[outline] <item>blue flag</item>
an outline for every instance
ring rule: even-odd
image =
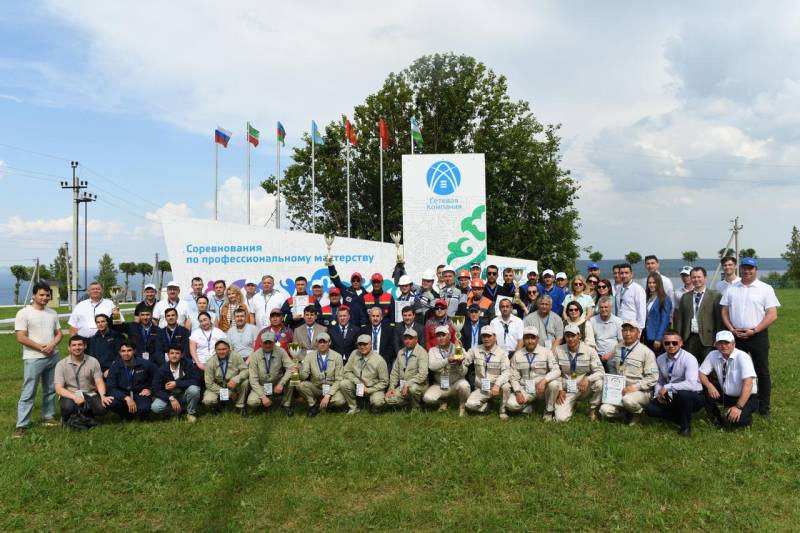
[[[315,122],[312,119],[311,126],[311,130],[312,142],[316,144],[323,145],[324,143],[317,126]]]

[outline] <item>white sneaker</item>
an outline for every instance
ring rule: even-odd
[[[546,422],[552,422],[554,419],[554,413],[549,411],[545,411],[542,418]]]
[[[505,413],[500,413],[499,418],[501,419],[499,420],[505,421],[509,419],[509,416]]]
[[[459,408],[459,417],[464,417],[466,413],[466,410],[464,405],[460,405]]]
[[[360,410],[356,407],[351,407],[346,414],[348,415],[352,415],[358,413]]]
[[[523,409],[522,413],[525,414],[531,414],[533,411],[533,405],[529,404]]]
[[[187,414],[186,417],[187,422],[190,423],[196,423],[197,419],[197,418],[195,415],[191,414]]]

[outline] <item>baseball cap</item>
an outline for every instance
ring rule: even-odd
[[[435,328],[435,334],[443,333],[445,334],[449,334],[449,327],[445,325],[440,325]]]
[[[734,342],[734,336],[730,331],[724,330],[716,333],[715,339],[715,343],[723,341],[724,342]]]
[[[629,326],[633,327],[637,329],[641,329],[639,325],[635,320],[631,319],[624,319],[622,322],[621,327],[628,326]]]
[[[341,291],[336,287],[331,287],[329,290],[329,295],[341,295]]]
[[[471,283],[471,287],[474,288],[484,288],[484,282],[480,279],[473,279]]]
[[[455,273],[455,269],[450,265],[446,265],[443,269],[442,272],[451,272]]]
[[[538,337],[539,335],[538,329],[534,326],[525,326],[523,330],[523,336],[529,335],[533,335]]]
[[[494,336],[495,334],[493,327],[489,325],[486,325],[481,328],[480,334],[481,332],[481,335],[490,335]]]
[[[323,287],[323,284],[321,280],[317,279],[317,280],[312,281],[311,286],[314,287]]]
[[[362,280],[363,279],[362,275],[358,272],[353,272],[350,278],[351,280],[356,279]]]
[[[338,310],[345,310],[349,312],[351,309],[349,305],[344,304],[340,306],[339,306]]]
[[[273,331],[266,331],[261,334],[261,338],[262,342],[275,342],[275,335]]]
[[[434,280],[435,276],[433,270],[429,269],[427,269],[423,272],[421,280]]]
[[[597,262],[590,262],[587,266],[587,270],[590,270],[599,269],[599,266]]]
[[[472,303],[468,308],[468,311],[471,312],[476,311],[480,311],[480,306],[477,304]]]
[[[370,343],[372,339],[369,335],[364,334],[357,336],[357,344],[366,343]]]
[[[447,301],[444,299],[438,299],[434,301],[434,307],[439,306],[444,306],[446,309],[448,306]]]
[[[398,286],[407,285],[411,285],[412,283],[411,277],[407,275],[403,275],[399,278],[398,282]]]
[[[171,281],[167,283],[167,288],[176,288],[180,289],[180,285],[175,281]]]
[[[378,273],[374,273],[371,277],[371,281],[376,281],[383,282],[384,278],[383,278],[382,274]]]
[[[470,270],[477,268],[477,269],[481,269],[481,267],[480,263],[474,262],[470,265]]]
[[[144,290],[150,289],[155,290],[156,290],[156,286],[154,284],[150,283],[146,285],[145,284]]]
[[[740,266],[747,266],[755,268],[757,268],[757,262],[755,258],[749,257],[743,257],[740,262]]]
[[[534,274],[538,275],[538,270],[535,268],[529,268],[526,275]]]
[[[568,279],[566,273],[562,272],[558,272],[555,276],[556,279]]]
[[[470,276],[469,271],[464,269],[463,269],[458,272],[458,278],[469,278]]]
[[[416,330],[412,328],[406,328],[403,334],[404,338],[406,336],[417,338],[415,337],[418,337],[418,334]]]
[[[565,335],[569,333],[572,334],[578,335],[580,334],[580,330],[578,326],[573,324],[568,324],[564,329],[564,333]]]
[[[542,276],[544,277],[549,276],[554,276],[554,274],[553,270],[549,269],[547,269],[542,272]]]
[[[245,286],[249,285],[253,285],[256,286],[259,284],[255,280],[249,279],[245,281]]]
[[[323,340],[330,341],[330,337],[327,332],[322,332],[317,335],[317,341]]]
[[[270,312],[270,316],[277,315],[281,315],[282,313],[280,309],[278,308],[273,308]]]
[[[680,275],[690,275],[691,271],[692,270],[690,266],[686,265],[688,266],[683,266],[680,271]]]

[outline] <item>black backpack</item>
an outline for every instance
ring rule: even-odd
[[[65,425],[73,429],[82,431],[89,430],[95,427],[97,423],[93,418],[86,413],[85,409],[80,409],[74,413],[66,420]]]

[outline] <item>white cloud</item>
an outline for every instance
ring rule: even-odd
[[[219,219],[230,222],[246,223],[246,186],[244,180],[235,176],[227,178],[222,184],[219,193]],[[273,213],[275,206],[275,196],[267,194],[253,178],[251,178],[251,224],[263,226]],[[213,214],[213,202],[206,205]],[[275,224],[272,218],[270,224]]]
[[[22,236],[43,233],[47,234],[72,232],[72,216],[50,219],[24,219],[19,216],[11,216],[6,221],[0,224],[0,233],[12,236]],[[111,237],[120,233],[123,229],[123,225],[117,222],[94,219],[89,218],[88,233],[103,238]],[[83,223],[81,223],[80,230],[82,235],[83,229]]]
[[[166,215],[168,216],[189,217],[192,215],[192,209],[185,203],[175,203],[167,201],[164,205],[152,212],[146,212],[144,216],[150,223],[142,226],[138,226],[133,230],[133,234],[136,238],[155,237],[162,237],[163,233],[161,227],[161,218]]]

